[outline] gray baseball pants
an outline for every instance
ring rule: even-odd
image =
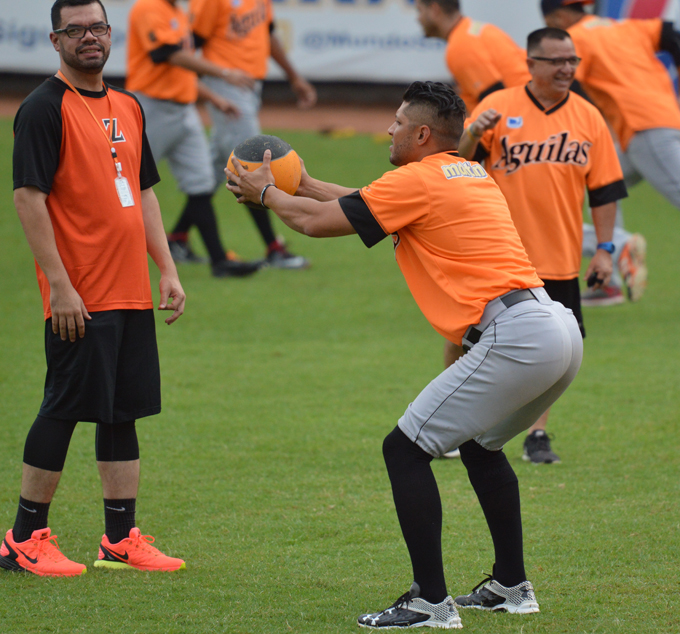
[[[210,137],[210,149],[215,183],[219,185],[226,180],[224,169],[231,153],[235,147],[245,140],[261,133],[259,122],[259,114],[261,103],[262,82],[256,82],[254,89],[246,89],[235,86],[221,79],[212,77],[203,77],[202,80],[212,91],[235,104],[240,109],[240,117],[229,117],[211,104],[207,105],[212,122],[212,127]]]
[[[582,337],[572,312],[558,302],[553,302],[542,289],[534,289],[537,299],[521,302],[502,311],[485,328],[477,344],[430,383],[409,406],[397,424],[405,435],[430,455],[437,457],[471,439],[489,450],[500,450],[506,442],[527,429],[552,405],[567,388],[579,370],[583,353]],[[485,312],[497,308],[500,298],[488,303]]]
[[[180,190],[187,195],[198,195],[211,194],[215,188],[215,184],[208,143],[196,104],[182,104],[170,101],[154,99],[140,93],[135,93],[144,111],[146,119],[146,133],[156,162],[166,158]]]

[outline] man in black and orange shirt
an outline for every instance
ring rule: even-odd
[[[165,323],[172,324],[184,311],[185,296],[165,238],[158,202],[151,187],[160,180],[146,139],[144,115],[134,96],[103,83],[102,73],[111,48],[111,32],[100,0],[59,0],[52,6],[52,43],[60,58],[60,70],[26,98],[17,114],[14,127],[14,202],[35,260],[44,310],[47,371],[43,404],[26,440],[20,500],[16,521],[0,545],[0,567],[45,576],[76,576],[86,572],[85,566],[65,558],[47,524],[49,506],[60,479],[71,437],[78,420],[96,423],[96,457],[103,488],[106,526],[95,567],[173,570],[186,567],[181,559],[164,556],[135,525],[135,510],[139,476],[139,452],[135,420],[160,412],[160,378],[147,252],[161,270],[159,309],[174,311]]]
[[[359,617],[359,626],[378,628],[427,626],[451,629],[462,627],[455,604],[524,613],[540,611],[524,567],[518,480],[501,448],[508,440],[525,430],[565,391],[577,373],[582,357],[582,339],[574,315],[547,296],[520,240],[501,191],[482,166],[459,157],[457,149],[465,117],[465,104],[448,85],[416,81],[406,92],[391,128],[390,162],[399,167],[359,190],[314,180],[305,172],[295,198],[275,188],[266,152],[263,167],[251,173],[236,165],[239,174],[227,173],[237,185],[227,187],[242,200],[266,204],[290,227],[309,236],[328,237],[358,234],[369,248],[391,234],[398,264],[417,304],[436,331],[467,352],[435,379],[414,400],[382,445],[400,525],[410,554],[414,584],[391,608]],[[430,462],[457,446],[488,523],[495,550],[494,576],[469,596],[448,597],[443,567],[441,543],[442,517],[441,503]]]
[[[599,281],[594,288],[606,285],[612,273],[613,233],[617,201],[627,195],[613,140],[601,114],[593,105],[569,90],[579,63],[571,38],[564,30],[545,28],[532,32],[528,37],[527,53],[531,80],[527,85],[496,92],[482,100],[470,117],[474,120],[463,137],[461,154],[485,161],[485,166],[505,196],[516,227],[531,261],[551,297],[573,311],[584,335],[579,282],[583,236],[582,210],[587,190],[597,239],[597,248],[586,272],[586,279],[593,273]],[[524,459],[537,463],[559,463],[559,458],[552,450],[546,430],[548,415],[547,410],[534,424],[524,442]]]

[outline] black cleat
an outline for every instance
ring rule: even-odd
[[[452,598],[449,596],[439,604],[432,604],[419,597],[420,587],[414,582],[409,591],[403,595],[390,607],[378,613],[360,615],[358,619],[358,625],[362,627],[388,629],[393,628],[432,627],[444,629],[459,629],[463,627]]]
[[[456,597],[455,604],[461,608],[473,608],[482,610],[508,612],[509,613],[526,614],[539,612],[539,606],[537,602],[532,584],[528,580],[513,587],[507,588],[498,583],[490,575],[474,588],[470,594]]]
[[[537,430],[527,435],[525,439],[523,447],[523,460],[531,462],[535,464],[556,464],[561,462],[559,457],[551,449],[550,442],[551,438],[544,430]]]

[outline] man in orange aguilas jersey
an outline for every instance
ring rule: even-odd
[[[470,606],[471,596],[451,598],[446,589],[441,550],[442,508],[430,462],[456,445],[487,520],[495,550],[494,574],[473,597],[484,597],[478,607],[521,613],[537,612],[539,607],[524,568],[519,490],[517,478],[501,448],[506,442],[529,427],[565,391],[579,369],[584,345],[574,314],[549,298],[523,247],[501,191],[481,165],[460,158],[457,149],[465,118],[465,104],[448,85],[417,81],[408,88],[391,127],[390,162],[398,168],[359,190],[314,180],[304,171],[297,197],[290,196],[274,187],[267,154],[262,168],[250,173],[237,164],[238,174],[227,173],[237,184],[228,188],[246,201],[267,204],[290,228],[310,236],[328,237],[358,234],[369,248],[391,234],[398,264],[419,307],[437,332],[468,351],[436,378],[417,396],[384,442],[383,450],[400,525],[410,554],[413,571],[413,586],[389,609],[359,616],[359,625],[374,628],[431,626],[451,629],[461,627],[455,603]]]
[[[528,38],[528,64],[532,79],[526,87],[518,87],[497,92],[482,100],[471,116],[473,122],[464,134],[461,155],[482,160],[506,197],[514,222],[531,261],[551,297],[573,311],[585,336],[580,303],[579,278],[582,244],[582,208],[587,187],[598,244],[596,252],[587,269],[586,277],[599,280],[592,286],[599,287],[608,284],[612,272],[613,232],[617,201],[627,195],[613,140],[602,116],[594,106],[569,90],[579,61],[568,33],[562,30],[545,28],[531,33]],[[524,459],[537,463],[557,463],[560,459],[552,451],[546,431],[547,411],[532,426],[524,444]]]
[[[240,117],[229,117],[209,104],[208,107],[213,125],[210,139],[215,178],[218,184],[224,181],[224,168],[233,149],[249,137],[260,134],[259,113],[261,102],[262,81],[266,75],[270,55],[284,71],[297,98],[299,107],[309,108],[316,104],[316,89],[295,71],[274,31],[274,26],[271,0],[190,0],[189,9],[196,46],[202,49],[203,57],[217,65],[246,74],[254,80],[253,86],[237,86],[218,78],[206,77],[204,81],[212,91],[236,104],[240,111]],[[310,264],[304,257],[291,254],[277,238],[267,211],[250,207],[249,211],[267,247],[266,262],[269,266],[286,269],[304,269]]]
[[[188,196],[185,208],[168,237],[171,253],[176,262],[201,262],[191,249],[188,240],[188,232],[194,224],[199,231],[209,254],[212,274],[217,277],[245,276],[258,271],[259,263],[244,262],[228,257],[220,238],[216,217],[211,201],[215,185],[208,144],[200,117],[195,104],[198,97],[205,99],[226,116],[238,116],[238,110],[232,103],[211,91],[198,80],[197,74],[223,78],[227,81],[251,85],[252,80],[240,73],[216,65],[195,55],[188,18],[174,0],[137,0],[130,11],[128,21],[128,55],[126,88],[135,93],[145,111],[147,122],[147,134],[156,162],[166,158],[180,190]]]
[[[111,46],[111,31],[103,5],[97,0],[59,0],[53,4],[51,41],[60,58],[60,69],[24,100],[14,120],[14,202],[35,260],[44,311],[47,366],[44,400],[25,443],[21,492],[16,522],[0,545],[0,568],[25,571],[42,576],[76,576],[86,572],[85,566],[65,558],[47,524],[49,506],[60,479],[72,434],[78,421],[96,422],[96,457],[103,490],[106,527],[95,566],[152,570],[175,570],[186,567],[181,559],[168,557],[152,546],[153,537],[143,536],[134,521],[140,466],[135,420],[160,412],[160,376],[147,257],[147,251],[161,271],[159,309],[174,311],[165,323],[172,324],[184,311],[185,298],[163,229],[159,205],[152,188],[160,179],[146,138],[144,115],[133,95],[103,83],[102,74]]]
[[[661,50],[670,53],[676,65],[680,65],[680,35],[674,29],[672,23],[656,19],[641,20],[631,19],[618,21],[586,14],[583,7],[591,1],[544,0],[540,5],[547,25],[568,30],[578,53],[583,60],[576,73],[576,78],[605,117],[618,140],[621,150],[619,156],[626,182],[630,187],[644,178],[676,207],[680,209],[680,110],[670,76],[656,54]],[[635,254],[620,253],[619,259],[624,258],[621,268],[624,276],[637,274]],[[644,290],[644,278],[637,285],[629,286],[634,294]]]

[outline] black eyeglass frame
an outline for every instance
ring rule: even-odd
[[[70,26],[63,29],[59,29],[52,31],[56,34],[64,33],[71,39],[83,39],[89,30],[93,37],[102,37],[108,33],[111,27],[111,24],[102,23],[98,23],[88,27],[76,25]],[[98,35],[92,30],[95,29],[101,28],[105,27],[105,31]],[[68,31],[74,31],[75,29],[78,34],[82,29],[82,33],[78,35],[71,35]]]
[[[529,56],[529,59],[548,62],[553,66],[557,67],[562,66],[567,63],[574,67],[578,67],[583,58],[577,56],[569,57],[557,57],[553,58],[545,57],[533,56]]]

